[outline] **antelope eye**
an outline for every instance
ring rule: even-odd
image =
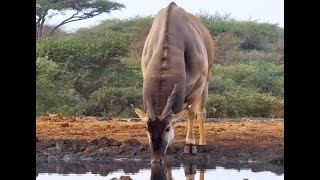
[[[166,131],[168,132],[170,129],[170,127],[167,127]]]

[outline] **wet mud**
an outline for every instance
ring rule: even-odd
[[[99,162],[103,162],[117,159],[138,160],[149,160],[150,157],[150,153],[148,144],[143,144],[133,138],[122,142],[104,137],[102,138],[90,141],[82,140],[39,140],[36,143],[36,158],[37,162],[48,162],[59,161],[74,162],[78,161]],[[242,162],[267,162],[281,164],[283,163],[283,146],[265,147],[219,147],[211,145],[202,146],[198,146],[198,153],[195,155],[187,155],[183,153],[184,145],[173,145],[168,148],[166,159],[164,160],[171,162],[180,162],[185,160],[206,163],[213,161],[231,162],[235,161]]]
[[[117,160],[119,166],[123,166],[119,160],[134,161],[132,165],[132,169],[144,167],[143,163],[148,165],[150,158],[150,152],[144,125],[143,122],[102,121],[94,120],[81,120],[65,118],[50,118],[37,120],[36,155],[36,160],[37,164],[50,163],[89,163],[104,163]],[[194,163],[198,165],[197,167],[207,169],[217,166],[230,167],[236,167],[245,165],[252,166],[260,164],[262,169],[269,166],[279,165],[283,168],[284,147],[283,146],[283,122],[262,122],[258,123],[246,122],[211,122],[206,125],[207,146],[197,146],[199,152],[195,155],[187,155],[183,153],[186,128],[186,123],[177,124],[176,131],[176,136],[173,144],[169,147],[164,161],[169,164]],[[110,168],[117,168],[114,162]],[[86,166],[78,164],[80,169]],[[141,163],[138,167],[134,163]]]

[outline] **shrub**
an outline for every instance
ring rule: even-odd
[[[239,64],[235,64],[228,66],[215,66],[215,69],[213,71],[213,79],[210,84],[209,91],[213,91],[213,93],[220,92],[224,92],[221,89],[231,89],[238,86],[245,88],[247,87],[256,88],[258,92],[265,93],[270,93],[276,96],[283,96],[283,91],[284,87],[283,80],[284,69],[283,65],[277,65],[264,61],[256,60],[258,61],[253,61],[246,64],[243,63]],[[216,89],[220,89],[220,91]]]
[[[61,81],[56,80],[59,75],[63,74],[56,63],[46,58],[38,58],[36,61],[36,115],[51,113],[61,113],[69,115],[76,114],[81,114],[81,109],[80,107],[83,101],[79,95],[72,87],[71,81],[68,78],[68,76],[60,76],[62,77]]]
[[[266,44],[271,43],[275,43],[279,40],[277,39],[283,38],[283,29],[280,28],[277,24],[263,23],[258,23],[254,21],[246,21],[242,22],[239,22],[238,24],[233,31],[233,33],[240,37],[244,39],[241,45],[241,48],[244,49],[249,50],[253,49],[260,50],[265,50],[267,49]]]
[[[269,94],[261,93],[257,92],[255,89],[249,88],[240,88],[238,89],[234,89],[226,91],[220,94],[210,94],[208,97],[206,106],[207,112],[207,117],[216,117],[220,118],[225,117],[283,117],[283,113],[279,112],[279,107],[281,110],[281,99],[276,97]]]
[[[136,115],[131,109],[130,104],[142,105],[142,93],[143,81],[140,62],[143,46],[151,26],[153,17],[136,17],[123,20],[116,19],[108,20],[92,28],[85,28],[73,33],[63,33],[50,38],[46,37],[38,40],[36,52],[37,58],[36,62],[37,84],[36,94],[37,115],[49,113],[60,113],[64,115],[79,115],[121,117],[131,117]],[[228,14],[224,15],[218,13],[211,15],[203,13],[199,15],[213,36],[216,44],[215,66],[212,80],[209,85],[208,109],[208,117],[237,117],[248,116],[279,117],[283,116],[283,91],[284,85],[283,64],[284,60],[283,37],[283,29],[274,24],[260,23],[253,21],[237,21]]]
[[[282,56],[281,54],[273,52],[265,52],[253,50],[254,51],[232,51],[225,56],[227,57],[225,57],[229,63],[228,63],[229,65],[243,63],[249,63],[254,61],[258,61],[263,62],[261,61],[268,62],[275,64],[283,64],[283,62],[281,58]]]
[[[277,24],[263,23],[259,23],[256,21],[240,21],[233,18],[228,14],[222,14],[217,12],[211,15],[205,12],[200,12],[197,16],[201,19],[208,28],[210,32],[213,36],[217,36],[221,33],[230,33],[238,37],[241,41],[240,47],[244,50],[254,50],[252,49],[261,50],[267,50],[267,44],[272,43],[276,43],[279,39],[283,39],[284,33],[283,28],[280,28]]]
[[[231,63],[233,60],[234,59],[230,58],[230,54],[232,54],[236,52],[241,52],[240,49],[240,47],[241,39],[234,35],[230,33],[222,33],[220,34],[215,39],[215,64],[227,65]]]
[[[90,100],[85,110],[84,114],[87,115],[101,116],[116,117],[132,117],[136,115],[129,104],[141,104],[142,92],[140,88],[131,87],[127,88],[115,88],[103,87],[91,94]]]
[[[210,82],[209,87],[209,92],[212,93],[222,93],[228,90],[232,89],[237,88],[238,84],[231,79],[229,78],[224,78],[224,79],[219,77],[217,78],[216,78]]]

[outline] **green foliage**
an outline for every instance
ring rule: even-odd
[[[128,34],[118,33],[120,32],[105,31],[107,32],[93,33],[88,32],[77,35],[59,38],[48,38],[37,42],[37,56],[42,57],[47,56],[51,59],[58,62],[72,62],[77,63],[77,65],[83,66],[83,63],[90,63],[90,61],[97,61],[96,57],[103,56],[108,59],[125,55],[129,50],[129,44],[132,37]]]
[[[126,88],[126,87],[121,88],[117,88],[103,87],[93,93],[90,98],[89,102],[86,107],[84,114],[87,115],[101,116],[114,117],[120,117],[118,116],[127,117],[134,117],[135,115],[134,110],[133,112],[130,104],[141,104],[140,100],[142,96],[141,88],[131,87]]]
[[[81,114],[81,105],[83,100],[79,95],[72,87],[68,78],[71,74],[60,69],[58,65],[54,62],[46,58],[37,58],[36,63],[36,111],[37,115],[51,113],[60,113],[68,115],[77,114]],[[57,80],[58,78],[62,78],[62,80]]]
[[[203,23],[207,26],[211,34],[214,36],[218,35],[222,33],[232,32],[236,25],[237,25],[237,21],[233,18],[232,18],[230,14],[222,14],[218,12],[216,12],[213,14],[209,14],[206,12],[201,12],[196,15],[196,16],[201,19]]]
[[[105,12],[108,13],[113,10],[117,10],[126,7],[122,4],[121,4],[107,0],[66,0],[68,1],[62,0],[36,0],[36,15],[39,17],[46,16],[48,12],[48,10],[55,10],[59,11],[68,10],[74,10],[78,12],[84,11],[83,15],[79,16],[78,13],[75,18],[88,18]]]
[[[222,93],[230,89],[233,89],[238,87],[237,83],[231,79],[229,78],[225,78],[223,79],[219,77],[217,78],[216,78],[212,81],[210,82],[209,87],[209,92],[214,93]]]
[[[106,21],[92,28],[82,29],[72,34],[62,34],[58,36],[37,41],[36,53],[37,57],[36,65],[37,79],[37,115],[49,113],[60,113],[66,115],[79,115],[121,117],[134,117],[135,114],[129,104],[142,105],[142,93],[143,81],[140,60],[144,43],[151,26],[153,17],[136,17],[123,20],[115,19]],[[212,75],[213,77],[209,85],[209,94],[206,107],[207,111],[207,117],[283,117],[284,73],[284,65],[283,30],[276,25],[265,23],[258,23],[254,21],[238,21],[228,16],[217,13],[213,15],[203,14],[199,16],[208,27],[216,42],[216,55],[215,64]]]
[[[107,0],[66,0],[68,1],[62,0],[36,0],[36,19],[37,37],[41,38],[43,35],[43,26],[46,19],[53,16],[59,14],[63,14],[67,10],[72,10],[76,12],[73,15],[65,19],[58,24],[50,31],[49,35],[51,36],[57,28],[65,24],[72,22],[86,19],[94,17],[103,13],[109,13],[114,10],[118,10],[125,7],[124,5],[119,3]],[[59,13],[48,14],[48,10],[53,10]]]
[[[219,92],[223,89],[232,89],[233,87],[237,88],[238,86],[243,88],[248,87],[255,88],[258,92],[263,93],[270,93],[277,96],[283,96],[283,87],[284,89],[283,81],[284,69],[283,65],[275,65],[275,64],[260,60],[256,60],[247,64],[241,63],[228,66],[216,66],[216,69],[214,70],[213,77],[214,77],[210,84],[209,88],[215,93]]]
[[[243,42],[241,44],[241,48],[244,49],[250,49],[265,50],[266,48],[265,44],[268,43],[275,43],[279,40],[277,39],[283,38],[283,30],[280,29],[276,24],[262,23],[257,23],[254,21],[248,21],[246,22],[238,23],[236,27],[233,31],[233,33],[242,38],[243,38]]]
[[[216,117],[220,118],[225,117],[279,117],[277,116],[283,117],[283,115],[277,113],[277,108],[281,103],[281,99],[278,98],[269,94],[260,93],[256,90],[252,88],[233,88],[222,93],[216,94],[211,94],[208,96],[206,108],[207,110],[207,117]]]
[[[48,37],[50,33],[54,28],[54,26],[48,25],[43,25],[42,29],[42,33],[44,37]],[[58,28],[55,30],[55,34],[51,35],[57,37],[63,36],[66,36],[68,33],[62,29]]]
[[[234,35],[230,33],[221,33],[215,40],[216,44],[215,51],[215,63],[217,64],[228,65],[230,62],[231,64],[233,59],[231,56],[235,53],[242,52],[241,50],[240,52],[240,47],[241,39]]]
[[[284,84],[283,82],[284,78],[283,65],[277,65],[267,61],[259,59],[254,59],[247,63],[240,63],[227,66],[220,66],[222,65],[215,66],[213,73],[213,79],[209,85],[209,96],[207,100],[207,116],[210,117],[283,117],[283,106]]]
[[[117,19],[107,20],[103,22],[99,25],[93,28],[92,30],[96,31],[108,30],[125,33],[133,33],[137,36],[140,32],[145,30],[145,29],[149,32],[150,27],[151,29],[152,20],[153,22],[153,17],[149,16],[150,17],[145,17],[135,16],[137,17],[127,19],[125,20],[121,20]]]
[[[125,20],[121,20],[117,19],[109,20],[103,22],[99,25],[89,30],[89,31],[97,33],[107,31],[112,31],[130,34],[133,38],[131,42],[131,48],[130,55],[136,59],[141,58],[141,56],[145,40],[148,34],[152,24],[153,19],[154,18],[150,16],[146,17],[142,17],[138,16],[137,17],[131,18]]]
[[[259,23],[255,21],[239,21],[231,17],[230,14],[224,14],[216,13],[212,15],[205,12],[202,12],[197,15],[204,23],[208,28],[210,32],[214,37],[222,33],[230,33],[237,37],[241,39],[240,47],[245,50],[250,50],[254,49],[259,50],[267,50],[267,44],[272,43],[270,44],[276,43],[279,39],[283,39],[284,33],[283,29],[276,24],[264,23]]]
[[[114,86],[120,84],[121,82],[125,85],[123,76],[127,73],[121,73],[120,69],[126,69],[124,64],[119,61],[120,58],[128,53],[130,46],[128,45],[131,39],[130,35],[123,33],[108,31],[97,33],[85,32],[85,33],[67,36],[63,36],[58,38],[52,38],[42,39],[37,42],[37,76],[48,76],[47,78],[37,79],[37,83],[39,83],[39,88],[37,85],[37,90],[41,98],[37,98],[37,102],[42,103],[37,112],[49,112],[45,109],[55,110],[57,106],[61,106],[60,108],[68,109],[64,106],[67,102],[68,98],[63,96],[64,95],[71,98],[76,97],[77,101],[84,100],[88,101],[91,94],[106,84],[109,86]],[[48,66],[48,70],[52,69],[56,71],[43,71],[45,66]],[[66,100],[61,102],[56,95],[61,95],[60,100]],[[40,94],[45,92],[52,92],[52,94]],[[52,102],[44,99],[44,97],[49,98]],[[75,111],[69,108],[70,113]],[[42,59],[50,59],[50,61],[45,61]],[[55,86],[59,91],[54,89]],[[46,108],[44,104],[48,105]]]
[[[262,61],[269,62],[275,64],[279,64],[277,65],[283,64],[283,58],[282,60],[283,55],[279,53],[275,52],[266,52],[253,50],[251,51],[235,51],[231,52],[225,56],[225,57],[229,63],[229,64],[240,63],[249,63],[255,61]]]

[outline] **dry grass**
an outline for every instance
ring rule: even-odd
[[[55,117],[46,117],[40,120],[37,120],[36,127],[36,134],[39,139],[80,139],[91,140],[103,137],[112,138],[121,141],[132,138],[136,139],[142,143],[147,143],[147,136],[144,122],[126,122],[114,120],[108,121],[100,121],[92,119],[67,117],[61,117],[57,116]],[[220,146],[233,146],[237,147],[246,146],[253,146],[266,147],[276,145],[283,145],[283,141],[284,129],[283,122],[258,123],[256,122],[209,122],[205,124],[207,144],[210,144]],[[174,143],[184,144],[187,130],[187,123],[185,122],[176,124],[175,136]],[[195,130],[196,142],[199,139],[198,126],[199,125],[195,124]]]

